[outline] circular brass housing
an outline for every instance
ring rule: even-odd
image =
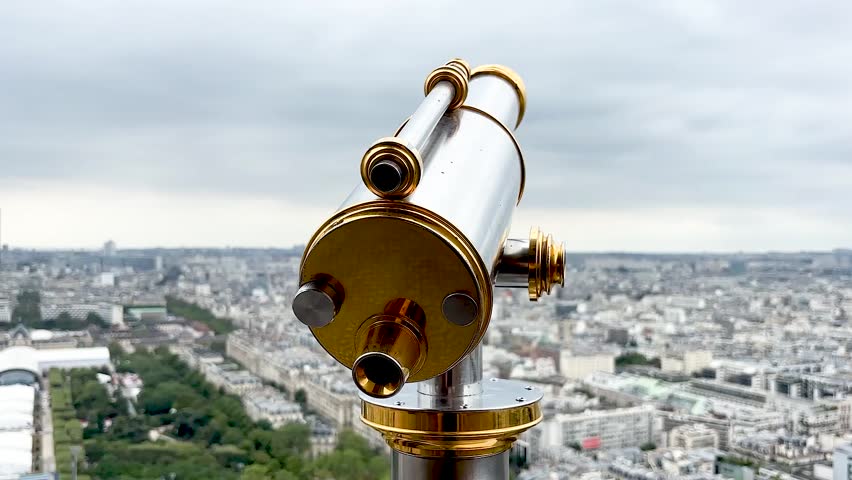
[[[365,353],[363,346],[355,343],[360,331],[391,312],[387,310],[389,302],[399,299],[411,299],[422,311],[423,321],[405,325],[423,339],[421,347],[422,365],[418,368],[401,365],[412,369],[407,381],[414,382],[432,378],[448,370],[479,343],[489,323],[493,301],[490,275],[479,255],[464,235],[446,220],[430,211],[412,204],[382,200],[356,204],[333,215],[317,232],[307,245],[300,272],[301,284],[322,275],[330,275],[346,287],[346,299],[330,324],[311,330],[322,346],[343,365],[352,368],[357,358]],[[453,292],[464,292],[480,306],[472,322],[464,327],[443,320],[442,304],[445,297]]]
[[[396,137],[386,137],[378,140],[368,149],[362,159],[360,171],[364,183],[370,191],[379,197],[393,199],[403,198],[413,193],[420,181],[423,167],[423,162],[418,151]],[[389,191],[384,190],[374,183],[372,174],[375,167],[382,162],[391,162],[399,169],[400,181],[397,187]]]
[[[517,128],[521,123],[525,113],[526,103],[526,91],[524,83],[519,74],[510,68],[502,65],[494,64],[482,65],[473,69],[470,75],[471,80],[478,75],[492,74],[501,77],[510,83],[514,88],[518,96],[519,102],[519,109],[517,121],[515,128]]]

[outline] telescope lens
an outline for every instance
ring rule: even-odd
[[[396,191],[402,184],[404,179],[402,170],[396,161],[384,159],[376,163],[370,170],[370,179],[374,186],[379,190],[386,193]]]
[[[405,381],[405,373],[399,363],[391,357],[382,353],[366,353],[356,360],[352,370],[354,379],[359,388],[367,394],[376,397],[387,397],[397,392]]]

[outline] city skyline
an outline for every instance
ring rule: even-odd
[[[385,3],[370,7],[340,3],[323,10],[301,5],[262,4],[232,8],[224,4],[129,3],[120,10],[69,4],[53,9],[32,9],[23,2],[0,5],[0,30],[16,41],[0,43],[0,62],[13,66],[1,80],[0,206],[4,211],[4,242],[23,247],[96,247],[109,237],[126,246],[286,246],[303,243],[359,180],[358,161],[373,139],[390,134],[417,106],[425,74],[452,56],[466,57],[475,64],[497,62],[514,67],[526,81],[529,100],[526,117],[517,134],[525,153],[529,180],[514,225],[547,224],[571,251],[703,251],[828,250],[852,245],[850,142],[848,138],[852,39],[847,27],[852,11],[846,2],[788,3],[691,2],[688,6],[659,1],[627,6],[617,2],[551,4],[547,16],[534,9],[452,6],[453,16],[443,16],[436,5],[401,10]]]

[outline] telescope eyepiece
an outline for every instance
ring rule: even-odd
[[[379,191],[386,193],[390,193],[399,189],[403,184],[405,180],[405,175],[403,170],[398,163],[391,158],[385,158],[380,160],[370,169],[369,176],[372,183]]]
[[[352,373],[353,379],[360,390],[373,397],[384,398],[392,395],[402,388],[407,377],[405,370],[394,358],[387,354],[379,352],[369,352],[360,356],[353,364]]]
[[[368,319],[356,335],[356,344],[361,352],[354,362],[352,369],[352,377],[359,389],[367,395],[377,398],[385,398],[396,394],[407,381],[410,375],[421,367],[426,353],[426,343],[415,321],[403,313],[396,315],[382,314]],[[421,310],[412,302],[402,299],[398,302],[390,302],[394,306],[402,306],[416,312],[411,315],[420,318]]]

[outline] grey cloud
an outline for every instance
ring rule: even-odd
[[[555,2],[544,4],[435,2],[405,9],[394,3],[285,4],[273,2],[248,5],[208,2],[71,3],[51,11],[25,2],[3,2],[0,11],[0,165],[5,178],[64,178],[168,190],[211,191],[229,195],[276,195],[296,201],[334,205],[357,180],[357,163],[368,143],[391,132],[416,107],[424,74],[451,56],[465,56],[475,63],[501,62],[516,68],[526,79],[529,96],[528,113],[519,133],[531,172],[524,206],[559,205],[563,208],[626,208],[640,206],[790,206],[829,216],[849,214],[836,206],[852,204],[849,126],[852,122],[852,34],[849,30],[852,8],[848,2],[660,2]]]

